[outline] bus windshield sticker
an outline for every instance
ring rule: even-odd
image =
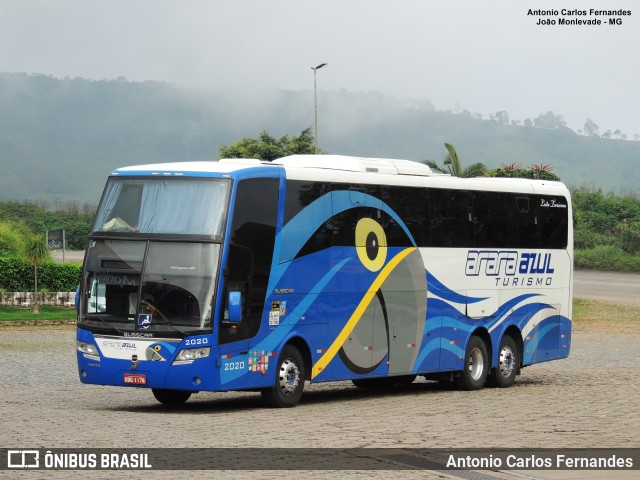
[[[139,314],[138,317],[138,327],[139,329],[146,330],[150,329],[152,322],[152,315],[150,314]]]
[[[284,307],[286,310],[286,303],[278,301],[272,301],[271,310],[269,316],[269,326],[278,326],[280,323],[281,310],[284,303]]]

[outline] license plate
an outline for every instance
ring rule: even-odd
[[[145,385],[147,380],[145,374],[124,374],[124,383],[126,384]]]

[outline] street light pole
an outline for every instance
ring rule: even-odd
[[[316,154],[318,153],[318,141],[317,122],[318,124],[317,117],[317,96],[316,75],[316,71],[321,68],[325,67],[328,63],[323,63],[315,67],[310,67],[314,72],[314,142]]]

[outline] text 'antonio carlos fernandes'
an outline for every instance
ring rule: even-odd
[[[624,457],[615,455],[607,456],[583,456],[579,457],[562,454],[548,455],[529,454],[525,455],[507,454],[479,456],[466,455],[461,457],[451,453],[444,468],[451,469],[512,469],[517,470],[522,469],[529,470],[542,469],[565,470],[612,469],[634,469],[634,459],[630,457]]]

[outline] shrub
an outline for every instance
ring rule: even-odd
[[[582,188],[572,192],[575,222],[574,240],[576,249],[576,265],[586,268],[598,268],[608,270],[638,271],[637,264],[640,251],[640,199],[632,196],[617,196],[611,193],[605,194],[600,190],[594,190]],[[606,264],[607,259],[612,263]]]
[[[599,245],[606,245],[611,243],[610,238],[587,227],[580,225],[576,225],[576,228],[574,232],[574,244],[575,248],[581,250],[594,248]]]
[[[75,264],[47,263],[40,266],[38,270],[38,282],[44,289],[45,287],[50,291],[74,291],[80,279],[81,271],[81,264]]]
[[[625,253],[634,254],[640,253],[640,222],[636,221],[637,222],[623,222],[619,224],[616,230],[616,243]]]
[[[81,273],[81,264],[62,264],[49,262],[38,265],[38,281],[39,289],[50,291],[74,291],[78,283]],[[11,292],[34,291],[34,273],[33,268],[28,265],[28,263],[20,259],[10,257],[0,258],[0,289]]]
[[[640,255],[629,255],[617,246],[609,245],[600,245],[594,248],[586,250],[577,250],[575,253],[574,263],[576,268],[609,271],[640,272]]]
[[[25,241],[28,231],[17,224],[13,222],[8,222],[0,221],[0,256],[23,256],[25,249]]]

